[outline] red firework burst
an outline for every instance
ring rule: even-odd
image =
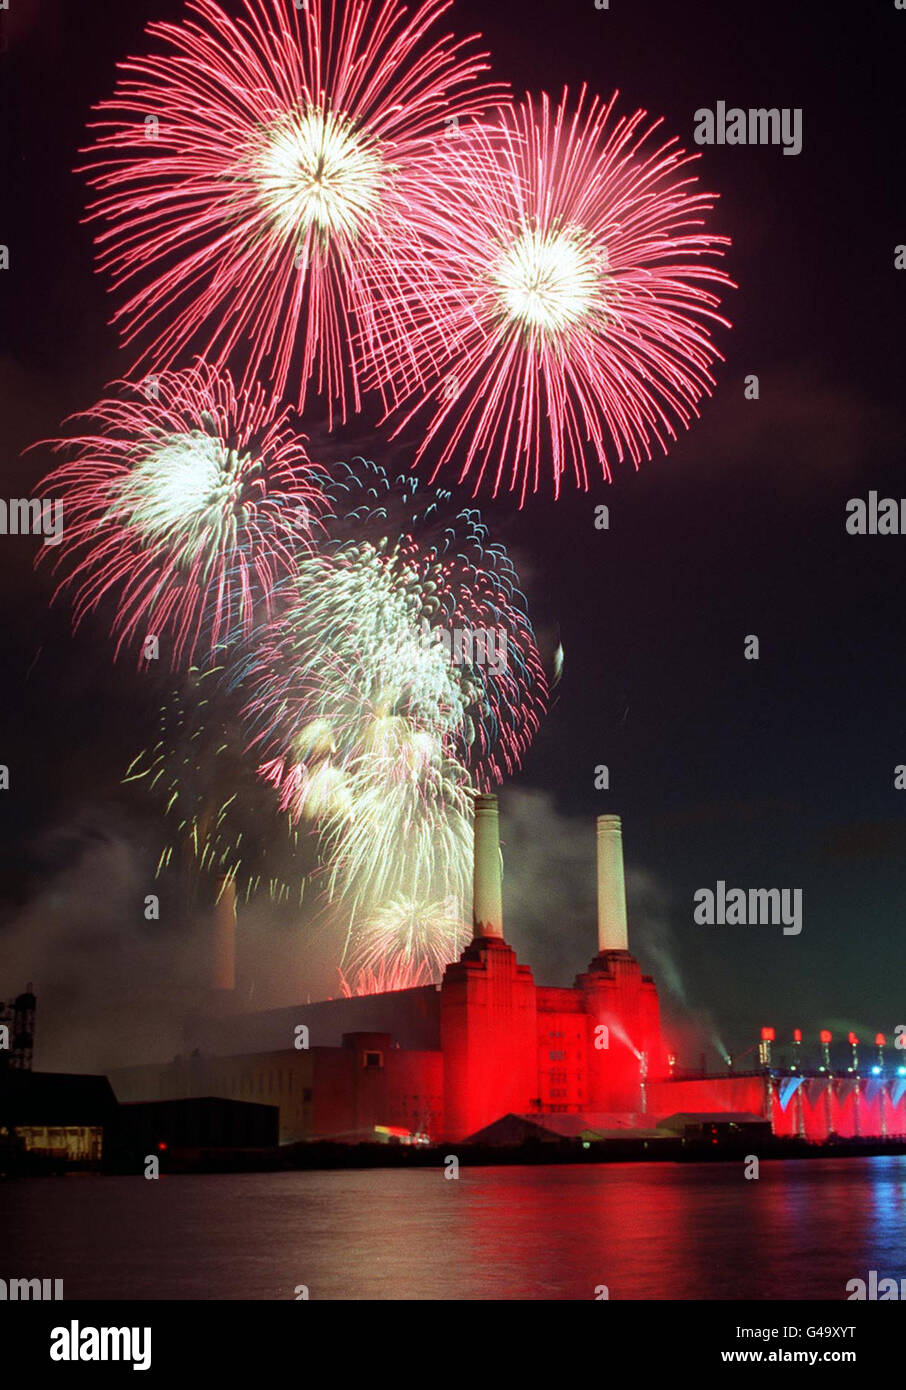
[[[88,214],[110,225],[97,239],[100,265],[129,296],[116,315],[127,341],[156,333],[139,362],[169,366],[189,343],[216,366],[237,349],[245,355],[245,381],[269,376],[275,397],[281,397],[298,363],[300,408],[312,375],[331,409],[360,408],[360,379],[367,364],[381,388],[388,368],[373,311],[379,298],[398,350],[408,335],[411,306],[436,294],[423,253],[423,238],[445,219],[439,168],[447,166],[460,122],[472,120],[503,100],[504,89],[475,81],[488,65],[471,44],[428,35],[450,0],[427,0],[412,17],[393,0],[243,0],[244,16],[234,20],[213,0],[190,0],[193,22],[151,24],[147,33],[168,45],[166,54],[127,60],[113,98],[101,104],[87,172],[98,195]]]
[[[297,555],[310,549],[324,505],[317,468],[309,463],[302,439],[292,431],[288,410],[273,418],[261,389],[237,392],[230,378],[201,363],[190,371],[149,377],[141,385],[113,383],[120,394],[104,398],[94,408],[71,419],[90,423],[92,432],[52,441],[54,449],[72,455],[42,482],[43,494],[62,499],[64,521],[62,554],[69,570],[60,588],[74,587],[75,624],[109,596],[117,600],[111,631],[117,636],[117,650],[149,635],[169,635],[172,664],[193,658],[204,645],[212,652],[228,635],[248,631],[257,612],[268,614],[275,585],[293,571]]]
[[[409,961],[400,957],[388,962],[382,962],[376,967],[361,967],[350,980],[338,966],[342,997],[350,997],[385,993],[422,987],[433,982],[434,977],[428,964],[423,961]]]
[[[646,112],[615,118],[615,100],[588,99],[584,87],[570,114],[568,92],[554,108],[547,96],[502,113],[496,128],[471,127],[460,144],[458,165],[446,171],[448,224],[432,251],[439,277],[447,287],[443,305],[428,304],[420,311],[417,342],[400,350],[397,376],[416,397],[395,433],[422,410],[428,413],[419,459],[430,449],[436,462],[432,477],[456,459],[461,482],[472,472],[475,493],[488,473],[494,490],[518,491],[520,507],[528,491],[538,491],[543,455],[551,455],[556,496],[568,470],[582,489],[588,486],[586,445],[608,481],[613,460],[650,458],[654,441],[663,449],[697,413],[696,404],[714,383],[709,368],[720,355],[710,339],[709,326],[720,322],[718,290],[733,284],[714,263],[729,240],[702,230],[715,195],[703,192],[687,167],[693,159],[672,139],[660,144],[651,139],[660,121],[646,122]],[[415,352],[416,368],[408,371],[403,354]],[[387,341],[394,340],[393,323],[382,324]]]

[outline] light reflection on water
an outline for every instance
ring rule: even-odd
[[[881,1277],[906,1277],[906,1155],[874,1158],[763,1163],[759,1180],[745,1180],[742,1163],[462,1168],[458,1182],[445,1179],[441,1169],[189,1176],[40,1179],[0,1183],[4,1277],[63,1277],[66,1299],[293,1299],[296,1285],[307,1284],[312,1299],[593,1299],[597,1285],[608,1285],[611,1299],[843,1299],[847,1281],[877,1269]]]

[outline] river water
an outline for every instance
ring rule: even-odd
[[[144,1177],[70,1177],[0,1182],[3,1277],[62,1277],[66,1299],[293,1299],[304,1284],[311,1299],[593,1299],[603,1285],[612,1299],[844,1299],[847,1281],[877,1269],[882,1277],[906,1277],[906,1156],[763,1163],[758,1180],[746,1180],[741,1163],[465,1168],[451,1181],[439,1170],[381,1170]]]

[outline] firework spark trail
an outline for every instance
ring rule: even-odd
[[[232,881],[246,900],[263,887],[275,901],[303,900],[304,875],[295,858],[299,838],[289,816],[279,816],[276,799],[256,774],[254,766],[245,756],[245,738],[225,690],[222,668],[190,669],[181,685],[170,692],[160,712],[159,738],[132,761],[123,781],[141,783],[163,808],[170,833],[159,856],[158,873],[178,862],[193,866],[193,879],[209,876]]]
[[[251,693],[244,715],[251,733],[251,752],[261,755],[261,774],[277,788],[282,808],[317,828],[327,869],[328,893],[356,904],[391,894],[435,892],[448,877],[458,885],[468,863],[468,772],[447,755],[446,742],[463,716],[460,685],[441,648],[420,642],[417,625],[421,605],[409,574],[384,567],[368,545],[335,557],[318,556],[300,563],[294,599],[257,638],[244,662],[236,663],[236,681]]]
[[[351,975],[355,985],[354,993],[376,992],[368,987],[381,979],[406,980],[395,988],[411,988],[416,983],[426,984],[439,981],[447,964],[456,959],[468,941],[470,933],[459,912],[458,903],[451,899],[440,901],[396,898],[381,905],[359,923],[354,945],[345,962],[346,970],[342,975]]]
[[[351,978],[338,966],[341,990],[344,997],[379,994],[415,988],[432,984],[432,974],[425,962],[412,962],[396,956],[391,962],[382,962],[373,968],[363,967],[353,972],[349,971]]]
[[[272,418],[261,389],[237,391],[229,377],[201,364],[184,373],[163,373],[139,385],[115,383],[120,392],[72,419],[93,432],[53,441],[54,450],[73,455],[44,478],[42,492],[63,499],[66,527],[58,558],[67,568],[60,590],[72,588],[75,625],[109,597],[117,599],[112,628],[119,651],[150,634],[168,635],[173,666],[205,650],[212,653],[228,635],[250,632],[253,620],[270,612],[273,592],[317,538],[323,497],[316,468],[309,462],[302,439],[291,429],[288,410]]]
[[[422,759],[418,774],[387,757],[376,758],[352,746],[319,763],[275,759],[258,770],[281,793],[281,808],[289,811],[294,822],[304,817],[317,828],[328,898],[349,908],[348,933],[354,935],[362,912],[372,911],[376,905],[398,896],[429,897],[445,891],[458,902],[465,900],[471,860],[471,786],[466,769],[439,756]]]
[[[400,895],[422,899],[446,891],[458,901],[464,900],[471,864],[471,789],[465,769],[449,760],[437,759],[423,763],[418,777],[403,773],[387,757],[376,762],[361,755],[350,760],[349,771],[355,785],[352,816],[344,819],[334,818],[326,823],[321,841],[329,868],[329,891],[332,898],[343,896],[357,909],[362,904],[375,904]]]
[[[304,816],[317,830],[323,867],[322,876],[329,901],[343,903],[348,909],[348,933],[357,929],[358,916],[388,898],[399,894],[432,895],[447,889],[460,901],[467,889],[471,846],[471,789],[466,770],[445,760],[424,764],[420,778],[400,774],[400,767],[387,759],[371,760],[353,748],[315,765],[280,758],[262,765],[258,772],[280,792],[282,809],[288,810],[294,823]]]
[[[454,739],[448,742],[448,752],[468,764],[479,790],[486,790],[519,768],[539,726],[548,698],[547,682],[516,572],[504,546],[492,540],[478,510],[468,509],[451,516],[449,492],[423,487],[416,478],[403,474],[392,477],[379,465],[360,458],[327,470],[331,478],[325,489],[333,508],[323,519],[331,549],[342,558],[360,549],[363,538],[372,545],[381,564],[406,570],[409,589],[419,597],[418,625],[423,644],[443,646],[448,666],[452,662],[461,693],[454,707],[461,711]]]
[[[127,343],[152,337],[138,361],[168,367],[190,343],[216,366],[240,352],[247,358],[243,383],[270,376],[274,398],[282,398],[300,356],[297,398],[301,408],[312,376],[330,411],[361,408],[360,379],[367,367],[382,390],[391,360],[376,329],[375,304],[382,303],[384,329],[394,337],[393,359],[417,376],[422,368],[405,350],[414,304],[429,304],[438,293],[424,251],[426,237],[444,235],[446,170],[455,162],[460,124],[478,120],[506,100],[506,88],[482,80],[488,64],[472,43],[433,33],[450,0],[425,0],[410,17],[397,0],[309,0],[301,9],[288,0],[242,0],[242,15],[233,20],[215,0],[190,0],[191,21],[150,24],[147,35],[166,44],[166,52],[125,61],[113,98],[99,104],[85,171],[96,196],[88,215],[106,225],[97,238],[100,269],[111,276],[113,290],[129,294],[115,315]]]
[[[326,470],[325,543],[317,554],[302,559],[277,600],[278,613],[234,666],[234,682],[249,694],[243,711],[262,776],[276,788],[282,809],[317,830],[330,898],[346,900],[356,918],[391,900],[430,901],[446,891],[461,900],[467,888],[471,850],[471,793],[502,779],[502,770],[517,767],[537,728],[548,697],[544,673],[513,566],[502,546],[492,544],[477,512],[461,512],[445,524],[441,513],[449,494],[420,489],[412,477],[391,477],[378,465],[360,459]],[[469,636],[482,625],[495,627],[507,638],[501,662],[487,663],[474,651],[437,640],[463,628]]]
[[[415,573],[395,556],[389,558],[366,543],[332,557],[318,556],[298,561],[290,600],[283,595],[280,615],[260,633],[238,675],[254,692],[247,707],[251,725],[260,731],[259,740],[271,744],[282,731],[308,739],[313,723],[326,722],[336,739],[363,741],[374,754],[387,742],[394,753],[391,721],[402,719],[441,742],[464,720],[465,703],[455,669],[447,662],[441,646],[422,641],[419,625],[423,610]]]
[[[421,311],[417,336],[400,349],[395,374],[402,414],[396,434],[418,415],[425,435],[416,458],[431,454],[435,472],[457,463],[460,483],[471,476],[476,494],[487,473],[494,492],[518,491],[520,505],[541,486],[542,458],[550,453],[557,497],[567,473],[579,487],[587,488],[586,445],[608,481],[613,460],[639,462],[657,445],[664,450],[697,413],[697,403],[714,385],[710,367],[721,356],[710,339],[710,327],[728,322],[718,314],[719,292],[733,283],[715,263],[730,242],[703,229],[715,195],[701,191],[688,166],[694,159],[672,138],[659,146],[653,138],[660,121],[648,122],[643,111],[617,118],[614,96],[606,103],[583,90],[573,104],[567,92],[554,108],[546,95],[503,113],[494,132],[474,126],[460,145],[458,165],[447,170],[447,227],[430,252],[448,293],[442,306],[433,301]],[[443,371],[424,384],[449,344]],[[420,359],[414,371],[407,367],[406,353]],[[384,338],[394,341],[389,315]]]

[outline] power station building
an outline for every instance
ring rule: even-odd
[[[776,1068],[771,1057],[772,1029],[764,1029],[758,1070],[717,1076],[676,1076],[662,1042],[657,989],[629,951],[620,817],[607,814],[597,820],[597,952],[571,988],[541,986],[504,937],[497,800],[485,794],[475,799],[472,940],[435,985],[242,1015],[232,1009],[234,911],[220,911],[215,930],[214,966],[223,1008],[186,1026],[186,1053],[167,1064],[116,1070],[109,1077],[120,1102],[214,1097],[278,1107],[280,1143],[316,1140],[426,1142],[480,1140],[492,1143],[519,1143],[519,1136],[576,1139],[707,1131],[715,1144],[724,1130],[769,1124],[774,1135],[822,1144],[829,1139],[906,1138],[906,1063],[891,1067],[884,1059],[884,1036],[877,1034],[875,1063],[859,1067],[855,1035],[850,1034],[850,1066],[832,1069],[829,1032],[822,1032],[822,1066],[810,1070],[799,1065],[800,1032],[794,1033],[792,1065]]]
[[[571,988],[537,985],[528,963],[520,962],[504,935],[497,798],[476,796],[474,824],[473,937],[458,960],[447,966],[441,984],[249,1014],[226,1013],[187,1024],[187,1053],[168,1064],[115,1070],[110,1077],[120,1102],[214,1096],[279,1106],[281,1143],[327,1138],[349,1142],[395,1137],[400,1140],[463,1141],[508,1116],[577,1116],[597,1132],[651,1127],[648,1082],[667,1075],[656,986],[629,952],[620,818],[602,815],[597,821],[597,952]],[[217,954],[221,967],[233,957],[221,931]]]

